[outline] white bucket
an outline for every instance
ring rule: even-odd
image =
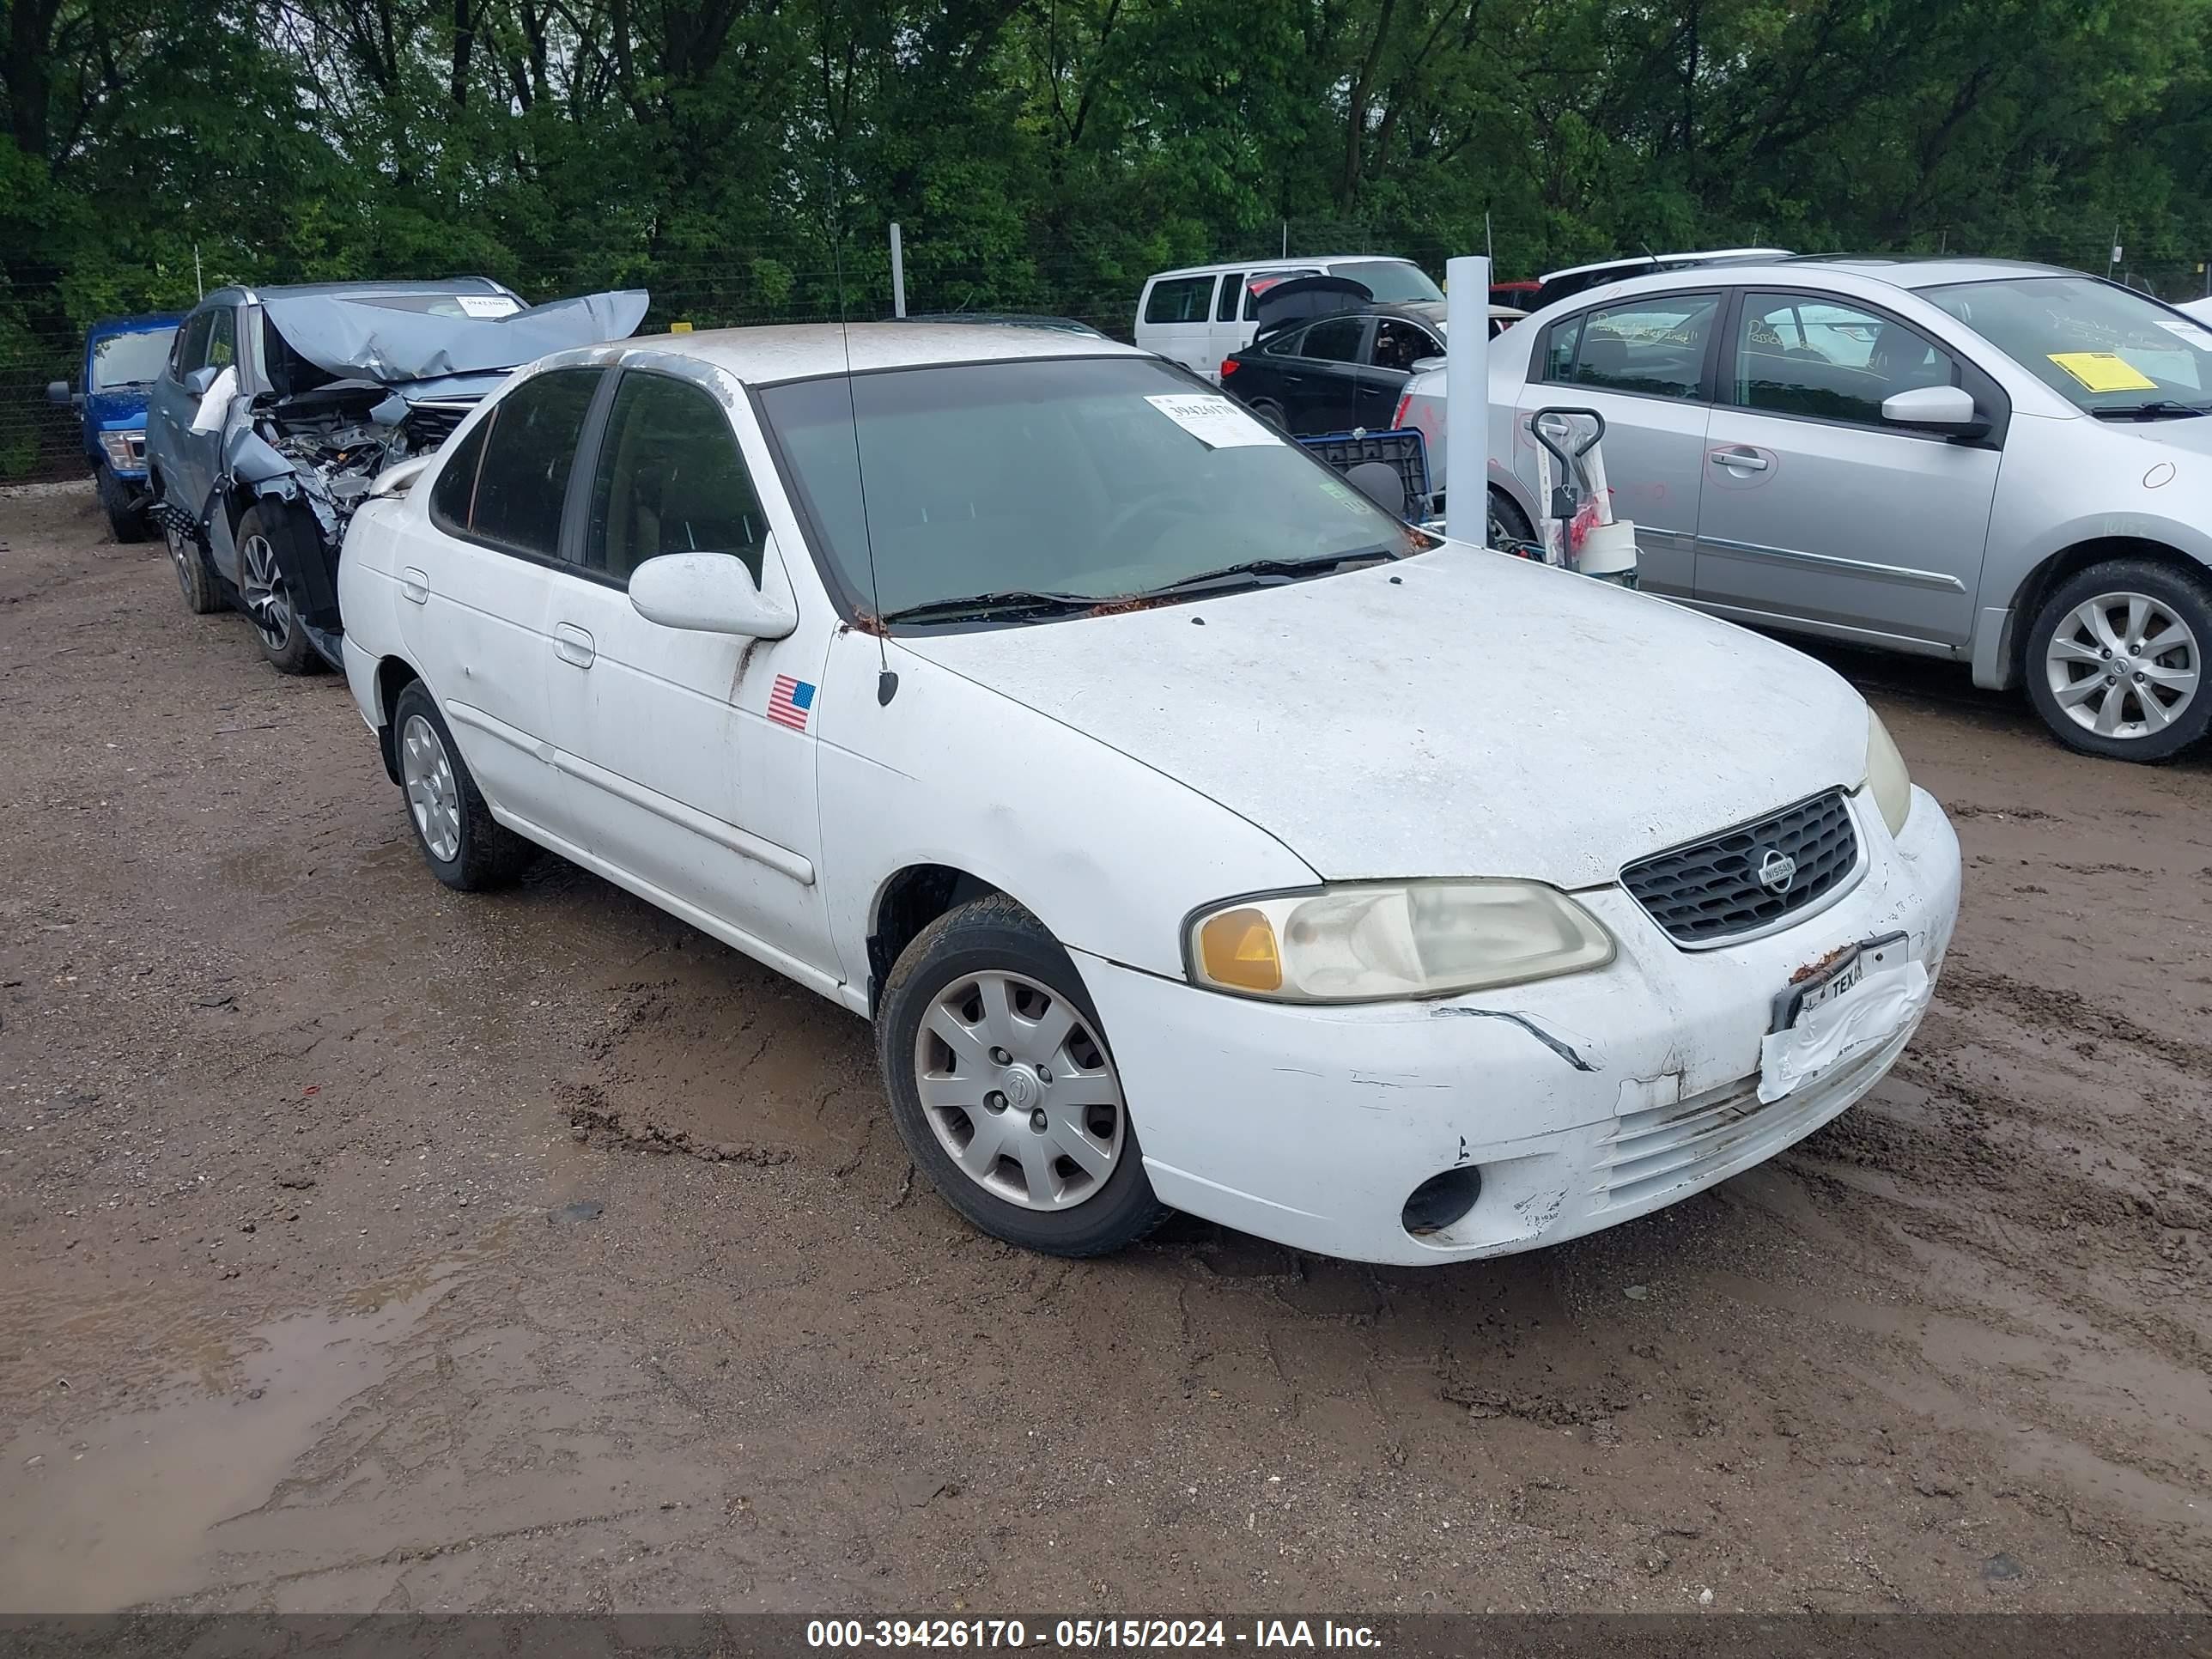
[[[1578,567],[1583,574],[1630,586],[1637,586],[1638,551],[1633,522],[1619,520],[1591,526],[1578,552]]]

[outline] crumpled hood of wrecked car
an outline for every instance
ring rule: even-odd
[[[1357,572],[1117,614],[957,633],[899,636],[900,646],[1146,763],[1267,830],[1326,879],[1488,876],[1532,878],[1573,889],[1612,882],[1622,864],[1865,775],[1868,715],[1861,697],[1824,665],[1765,637],[1601,582],[1472,548],[1453,546]],[[1009,757],[1011,788],[1046,787]],[[1141,835],[1135,821],[1111,833]]]
[[[270,296],[263,301],[266,319],[300,356],[335,377],[370,379],[389,386],[511,369],[554,352],[629,337],[642,322],[650,298],[645,290],[627,290],[568,298],[495,318],[448,317],[397,309],[359,300],[331,295]]]

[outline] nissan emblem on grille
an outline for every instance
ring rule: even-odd
[[[1678,944],[1699,947],[1783,926],[1841,892],[1859,869],[1860,849],[1848,799],[1838,788],[1686,845],[1645,859],[1622,869],[1622,884],[1662,930]]]

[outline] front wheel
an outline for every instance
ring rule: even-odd
[[[2203,737],[2212,724],[2212,695],[2203,684],[2205,648],[2212,643],[2212,585],[2200,576],[2148,560],[2121,558],[2079,572],[2050,595],[2037,615],[2027,646],[2026,673],[2031,701],[2059,741],[2080,752],[2145,763],[2168,759]]]
[[[127,544],[144,542],[149,537],[149,527],[142,503],[134,500],[128,488],[116,477],[111,467],[104,462],[98,467],[95,481],[97,496],[116,542]]]
[[[1009,898],[995,894],[957,908],[929,924],[902,953],[884,989],[878,1020],[879,1059],[896,1126],[907,1149],[948,1203],[981,1231],[1026,1249],[1073,1258],[1110,1254],[1144,1237],[1169,1213],[1154,1195],[1098,1017],[1066,952],[1033,915]]]
[[[296,605],[273,548],[269,509],[256,507],[241,516],[237,531],[241,570],[240,600],[255,629],[263,655],[280,673],[302,675],[318,672],[324,665],[299,617]]]

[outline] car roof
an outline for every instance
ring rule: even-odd
[[[233,295],[251,301],[270,297],[326,297],[346,298],[416,295],[456,295],[463,294],[509,294],[507,287],[486,276],[458,276],[441,279],[337,282],[268,286],[235,283],[208,295],[200,303]]]
[[[1121,356],[1148,358],[1153,355],[1105,338],[1056,329],[905,320],[890,322],[764,325],[640,337],[557,355],[548,362],[618,362],[633,353],[653,352],[690,358],[720,368],[743,381],[757,385],[883,369],[1039,358]]]
[[[1732,260],[1717,266],[1703,265],[1638,271],[1613,282],[1592,286],[1556,303],[1562,308],[1602,298],[1662,292],[1685,286],[1744,288],[1768,284],[1801,287],[1824,276],[1845,276],[1911,292],[1960,283],[2053,276],[2083,276],[2085,273],[2057,266],[2001,258],[1879,255],[1793,256],[1779,259]]]
[[[1624,257],[1567,267],[1540,275],[1539,286],[1562,279],[1612,269],[1644,269],[1711,261],[1793,258],[1789,250],[1769,247],[1744,247]]]
[[[1394,255],[1338,253],[1302,257],[1273,257],[1245,261],[1228,261],[1158,271],[1147,281],[1237,272],[1258,272],[1282,269],[1303,270],[1349,263],[1395,263],[1413,265],[1417,263],[1408,257]]]

